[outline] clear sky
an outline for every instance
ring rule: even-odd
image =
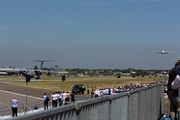
[[[129,68],[140,69],[171,69],[176,61],[180,58],[180,10],[180,0],[0,0],[0,67],[8,67],[10,66],[18,68],[32,68],[40,63],[31,62],[34,60],[40,59],[49,60],[55,60],[55,62],[44,63],[44,67],[51,67],[58,64],[61,68],[103,69],[125,69]],[[160,51],[164,49],[167,51],[176,51],[172,54],[163,55],[154,53],[152,51]]]

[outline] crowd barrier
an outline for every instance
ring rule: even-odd
[[[11,118],[9,119],[18,120],[26,120],[24,119],[31,120],[157,120],[160,114],[163,113],[164,95],[164,84],[156,84],[158,85],[154,85],[144,88],[140,88],[127,92],[111,94],[112,95],[104,95],[104,96],[92,99],[79,101],[66,105],[50,109],[29,114],[22,116]]]

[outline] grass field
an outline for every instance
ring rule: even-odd
[[[117,82],[117,86],[128,85],[131,80],[133,84],[140,83],[141,83],[141,77],[137,77],[133,78],[130,76],[121,76],[121,78],[111,77],[66,77],[66,81],[64,81],[64,91],[67,91],[71,93],[71,90],[75,83],[76,84],[84,84],[85,86],[89,85],[90,86],[90,90],[95,89],[99,89],[109,87],[114,88],[112,87],[116,86],[116,80]],[[62,82],[61,77],[43,77],[42,75],[41,80],[38,80],[35,82],[32,81],[28,83],[28,87],[35,88],[51,90],[56,91],[62,91]],[[0,76],[0,79],[24,79],[24,82],[4,82],[2,83],[9,84],[20,86],[26,86],[25,77],[20,77],[22,78],[15,76]],[[154,78],[149,78],[149,76],[146,76],[142,78],[142,82],[145,83],[150,82],[154,82]],[[159,77],[155,78],[155,81],[161,80],[165,78],[165,77]]]

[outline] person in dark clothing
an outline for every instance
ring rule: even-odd
[[[75,94],[73,92],[71,95],[71,101],[74,102],[75,102]]]
[[[58,92],[55,92],[56,96],[55,105],[55,107],[57,107],[58,99]]]
[[[109,96],[111,93],[111,89],[109,87],[109,94],[108,92]]]
[[[48,110],[48,100],[49,98],[47,96],[45,92],[43,97],[44,101],[44,109],[45,111],[47,107]],[[48,99],[47,99],[47,98],[48,98]]]
[[[61,97],[62,99],[62,95],[59,90],[58,95],[59,93],[59,106],[63,105],[62,104],[62,100]]]
[[[168,91],[167,94],[168,92],[168,97],[170,101],[170,113],[171,119],[175,119],[174,120],[176,119],[175,115],[176,117],[176,113],[178,113],[178,116],[179,120],[180,120],[180,105],[178,96],[178,92],[179,91],[172,89],[171,85],[175,78],[176,78],[177,74],[176,69],[180,62],[180,61],[179,59],[175,65],[176,66],[172,68],[169,73],[168,87]]]
[[[91,92],[92,98],[94,97],[94,93],[93,88]]]

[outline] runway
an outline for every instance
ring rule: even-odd
[[[21,80],[15,79],[17,80],[11,79],[2,80],[1,78],[0,83],[0,108],[3,107],[7,107],[7,106],[11,107],[11,101],[13,97],[13,96],[17,96],[16,97],[19,103],[17,104],[22,104],[26,105],[26,87],[12,85],[1,83],[4,82],[16,82],[21,81],[21,82],[25,80],[19,79]],[[39,101],[43,101],[43,96],[45,92],[48,96],[50,98],[51,93],[55,92],[56,91],[48,90],[32,88],[28,88],[28,103],[38,102]],[[81,100],[82,95],[81,95],[77,94],[75,98],[78,100]],[[39,82],[42,80],[33,80],[33,82]],[[91,96],[89,95],[83,95],[84,97]],[[42,82],[44,82],[43,80]]]
[[[1,95],[0,102],[0,107],[7,107],[5,106],[10,107],[11,107],[11,101],[14,95],[15,97],[16,95],[17,101],[18,99],[19,104],[26,104],[26,95],[22,94],[14,93],[15,92],[10,92],[2,90],[0,90],[0,97]],[[37,97],[28,96],[28,102],[36,102],[44,99]]]
[[[0,107],[7,107],[7,106],[11,107],[11,101],[14,95],[17,99],[19,103],[17,104],[26,104],[26,87],[23,87],[11,85],[5,84],[0,82]],[[28,103],[30,103],[40,101],[42,100],[43,102],[43,98],[42,98],[44,93],[48,93],[47,94],[49,97],[51,93],[55,91],[47,90],[31,88],[28,88]],[[5,80],[8,81],[13,81],[11,80]],[[0,80],[1,81],[5,82],[4,81],[4,80]]]

